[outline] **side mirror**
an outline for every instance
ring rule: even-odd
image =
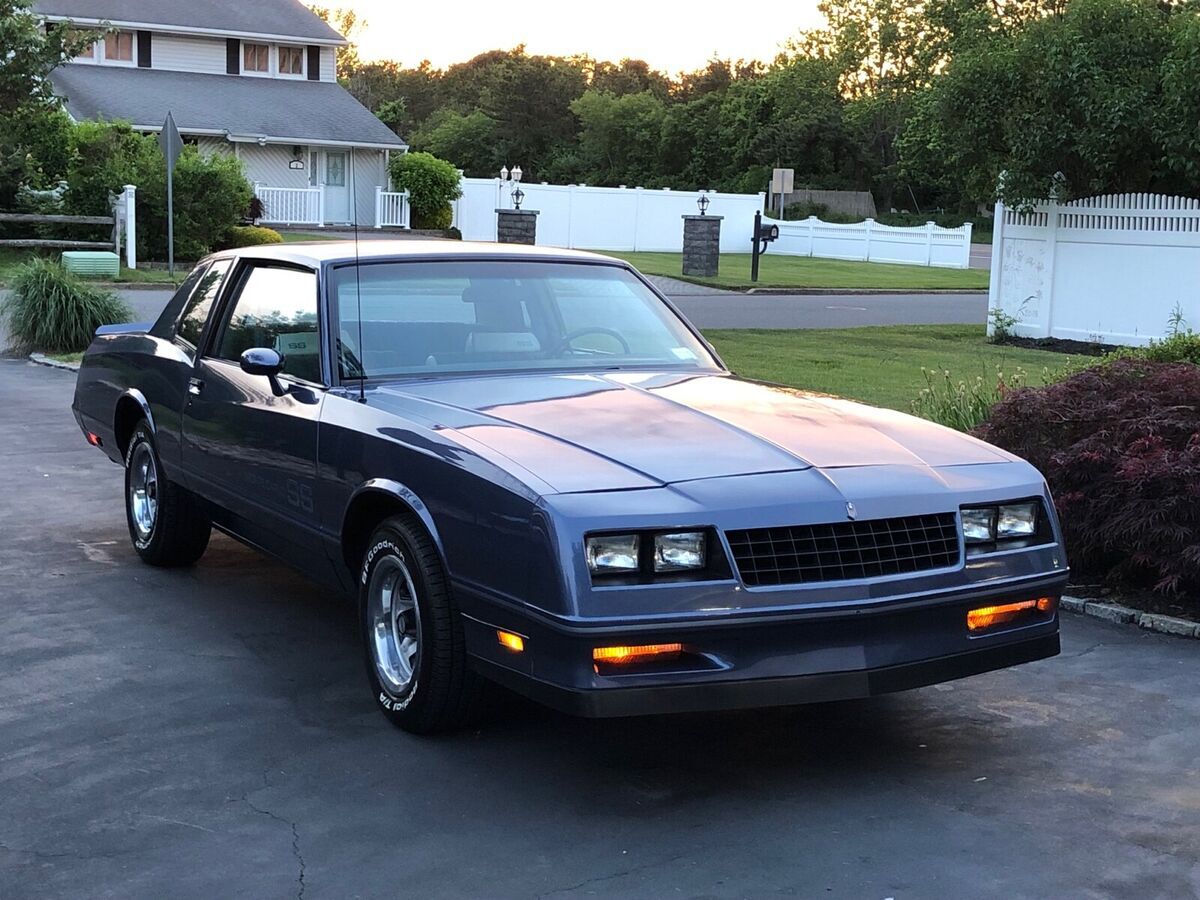
[[[283,368],[285,360],[276,350],[268,348],[251,348],[242,353],[240,359],[240,368],[248,374],[268,377],[275,396],[282,396],[285,392],[277,377]]]
[[[251,348],[242,353],[240,359],[240,368],[248,374],[271,377],[276,376],[282,371],[284,360],[278,352],[269,348]]]

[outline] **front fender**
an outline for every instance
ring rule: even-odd
[[[372,495],[397,501],[420,520],[431,538],[443,563],[446,564],[446,554],[443,540],[427,504],[409,487],[397,481],[383,478],[371,478],[359,485],[352,493],[342,517],[341,534],[347,535],[350,524],[350,518],[357,506],[363,502],[364,498]],[[352,573],[355,566],[350,566]]]

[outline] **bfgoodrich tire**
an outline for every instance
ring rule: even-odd
[[[211,524],[192,495],[165,478],[152,431],[144,421],[135,426],[126,454],[125,477],[125,502],[129,532],[135,550],[143,561],[151,565],[166,567],[184,566],[194,564],[205,552],[211,532]]]
[[[403,517],[392,517],[381,524],[372,535],[362,562],[359,580],[360,619],[368,678],[378,707],[394,724],[409,732],[423,734],[455,730],[475,720],[482,688],[480,677],[469,667],[461,622],[438,553],[426,532]]]

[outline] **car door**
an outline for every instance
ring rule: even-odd
[[[320,351],[320,321],[316,272],[272,261],[244,261],[196,360],[184,415],[183,464],[189,488],[219,506],[217,523],[318,577],[327,575],[325,553],[318,538],[315,490],[318,427],[325,391]],[[284,369],[276,381],[241,371],[240,354],[253,347],[276,349],[284,359]]]

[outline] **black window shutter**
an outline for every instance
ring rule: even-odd
[[[137,33],[137,66],[141,68],[152,68],[152,41],[151,32],[140,29]]]
[[[227,41],[227,74],[236,75],[241,74],[241,43],[239,39],[229,38]]]
[[[307,45],[307,78],[314,81],[320,80],[321,54],[320,46],[315,45]]]

